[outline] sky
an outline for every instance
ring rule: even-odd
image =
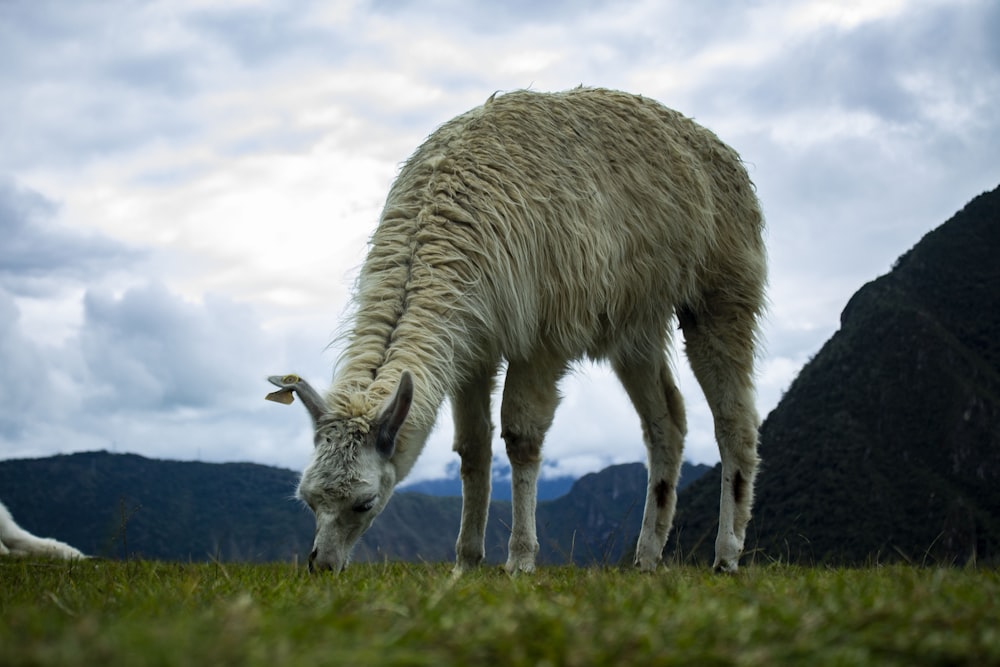
[[[267,375],[295,372],[325,389],[339,350],[328,346],[347,314],[349,294],[388,189],[401,164],[436,127],[501,90],[556,91],[584,84],[641,93],[694,118],[742,153],[769,224],[770,303],[758,373],[758,409],[766,417],[800,369],[835,331],[848,298],[973,197],[1000,184],[1000,8],[996,0],[784,0],[471,2],[467,0],[294,2],[204,1],[133,2],[0,0],[0,458],[28,458],[100,449],[182,460],[249,461],[301,470],[311,453],[311,424],[304,408],[263,401]],[[645,457],[638,420],[607,365],[581,363],[562,384],[563,400],[545,446],[543,475],[577,475]],[[688,412],[687,460],[716,463],[711,416],[681,353],[674,353]],[[437,478],[455,470],[447,404],[409,481]],[[499,435],[493,452],[505,460]]]

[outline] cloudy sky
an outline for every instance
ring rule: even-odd
[[[104,449],[166,458],[257,462],[301,469],[312,447],[306,410],[263,401],[266,375],[293,371],[325,386],[337,352],[326,347],[341,322],[351,285],[389,186],[401,163],[436,126],[505,89],[561,90],[583,83],[642,93],[694,117],[742,152],[768,218],[772,301],[759,377],[759,408],[766,416],[802,365],[835,330],[848,297],[974,196],[1000,183],[1000,6],[993,0],[787,0],[470,2],[466,0],[293,2],[212,1],[114,2],[0,1],[0,459]],[[546,447],[546,472],[576,474],[644,457],[637,418],[606,367],[586,365],[563,383],[565,397]],[[678,353],[690,424],[686,456],[697,463],[717,461],[710,420],[696,383]],[[440,477],[452,462],[450,416],[445,409],[412,478]]]

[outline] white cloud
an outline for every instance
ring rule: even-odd
[[[828,27],[849,30],[871,21],[889,19],[898,16],[905,7],[905,0],[883,0],[879,1],[867,0],[831,0],[823,2],[802,3],[797,7],[791,7],[786,10],[784,21],[790,28],[801,31],[807,30],[812,31]]]
[[[189,302],[156,283],[130,289],[118,296],[105,292],[85,294],[83,321],[76,334],[54,345],[40,344],[27,334],[14,300],[0,290],[0,309],[5,326],[0,332],[0,360],[5,372],[0,398],[9,408],[0,427],[0,438],[6,455],[21,456],[117,447],[163,458],[222,460],[253,460],[290,466],[305,464],[311,442],[306,421],[278,413],[264,400],[266,366],[280,370],[323,347],[317,340],[292,333],[285,342],[260,330],[258,316],[249,307],[209,295],[202,303]]]

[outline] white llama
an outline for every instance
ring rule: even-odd
[[[85,558],[85,555],[75,548],[69,545],[54,539],[38,537],[18,526],[7,508],[0,501],[0,555],[27,556],[32,555],[68,559]]]
[[[674,315],[683,331],[687,356],[712,410],[723,467],[715,568],[736,571],[751,510],[758,457],[753,368],[767,271],[762,218],[752,184],[738,155],[704,127],[650,99],[610,90],[580,88],[555,94],[520,91],[501,95],[441,126],[407,161],[391,188],[354,292],[355,310],[332,386],[323,396],[296,375],[269,378],[279,389],[268,398],[289,403],[296,392],[312,415],[316,445],[297,492],[316,515],[316,531],[309,569],[341,571],[352,549],[415,463],[446,396],[453,404],[456,452],[460,455],[463,501],[456,570],[461,571],[482,562],[491,479],[491,393],[499,368],[506,362],[500,430],[512,467],[513,512],[507,571],[533,571],[538,547],[535,522],[536,488],[542,443],[559,400],[557,384],[575,359],[609,360],[639,414],[648,455],[648,489],[634,563],[644,571],[657,567],[673,520],[686,419],[667,355]]]

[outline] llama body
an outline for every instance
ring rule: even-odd
[[[713,412],[723,471],[715,567],[736,570],[753,497],[758,419],[754,406],[753,367],[766,275],[763,223],[752,185],[737,154],[705,128],[651,100],[619,92],[582,88],[555,94],[515,92],[496,97],[443,125],[406,162],[390,191],[356,287],[354,313],[332,386],[323,396],[295,376],[271,377],[280,396],[298,392],[317,427],[314,455],[302,476],[298,494],[316,513],[317,534],[310,560],[312,568],[341,570],[353,546],[415,463],[445,398],[452,400],[463,487],[463,511],[456,551],[459,571],[482,562],[491,475],[491,393],[499,369],[506,362],[500,429],[512,467],[513,518],[507,569],[531,572],[538,548],[535,526],[536,487],[543,439],[558,403],[557,384],[573,361],[583,358],[609,361],[639,414],[648,455],[648,486],[635,563],[647,571],[657,566],[672,523],[685,427],[683,404],[667,358],[675,315],[684,334],[686,353]]]
[[[38,537],[18,526],[10,513],[4,505],[0,502],[0,555],[29,556],[45,556],[55,558],[73,559],[86,557],[80,551],[69,545],[54,539]]]

